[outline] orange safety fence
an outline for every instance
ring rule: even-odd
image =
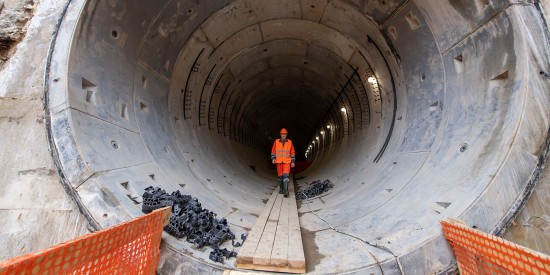
[[[37,253],[32,253],[0,263],[0,275],[17,274],[155,274],[160,252],[160,244],[163,228],[168,223],[172,208],[166,207],[124,223],[83,236],[71,241],[65,242]]]
[[[449,242],[454,251],[457,260],[460,273],[465,275],[470,274],[542,274],[550,275],[550,256],[534,251],[522,246],[503,239],[469,227],[459,221],[453,220],[441,220],[445,237]]]

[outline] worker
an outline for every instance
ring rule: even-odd
[[[277,168],[278,180],[280,187],[279,194],[284,194],[284,197],[288,197],[288,189],[290,169],[295,167],[295,152],[294,147],[291,140],[287,139],[288,131],[283,127],[280,132],[281,139],[276,139],[273,145],[271,155],[272,163],[276,164]]]

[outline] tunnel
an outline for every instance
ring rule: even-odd
[[[268,1],[242,0],[74,1],[68,3],[59,21],[49,55],[45,80],[45,105],[50,148],[66,189],[95,229],[104,228],[141,215],[141,195],[146,187],[154,186],[195,196],[206,208],[227,219],[236,235],[249,231],[278,182],[270,160],[271,146],[283,127],[287,129],[296,149],[296,157],[302,168],[294,173],[297,190],[314,181],[329,179],[335,186],[325,194],[300,202],[298,209],[308,273],[411,274],[447,273],[457,268],[452,250],[442,234],[440,220],[449,217],[462,220],[468,225],[491,234],[502,234],[526,199],[535,183],[547,146],[549,107],[549,35],[538,1],[509,0],[441,1],[290,0]],[[233,267],[229,264],[209,262],[207,253],[180,239],[164,234],[159,272],[165,274],[189,270],[214,272]]]

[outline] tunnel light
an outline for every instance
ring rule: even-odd
[[[345,113],[346,112],[346,108],[344,106],[343,108],[342,106],[341,111]]]
[[[374,76],[370,76],[367,80],[369,83],[373,84],[377,84],[377,80]]]
[[[332,127],[329,125],[327,125],[326,128],[329,129]]]
[[[319,136],[316,136],[316,139],[319,140]]]
[[[321,131],[320,134],[324,135],[325,132],[323,131]]]
[[[315,141],[312,141],[312,144],[315,144]]]

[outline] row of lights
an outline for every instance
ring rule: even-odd
[[[308,150],[307,148],[305,155],[306,159],[307,157],[308,156],[310,151],[313,150],[313,146],[314,146],[316,142],[315,140],[319,143],[320,143],[320,139],[319,136],[317,136],[314,138],[316,139],[312,141],[312,144],[308,146]],[[320,133],[320,134],[324,136],[325,132],[326,131],[321,130]],[[327,125],[326,127],[327,129],[331,129],[331,125]]]
[[[320,143],[319,136],[316,136],[315,140],[312,141],[312,144],[308,146],[308,149],[306,150],[305,157],[307,158],[309,154],[313,149],[313,145],[314,146],[316,142],[316,139],[318,143]],[[377,85],[378,83],[378,82],[375,76],[369,76],[366,81],[373,85]],[[340,109],[342,113],[347,113],[347,109],[344,107],[343,107]],[[321,129],[320,134],[324,136],[325,132],[322,130]],[[327,129],[331,129],[331,125],[327,125],[326,127]]]
[[[312,142],[312,145],[309,145],[308,149],[306,151],[305,156],[307,159],[307,155],[308,157],[310,151],[313,150],[313,147],[311,146],[315,145],[315,141],[314,139]],[[348,110],[344,107],[343,106],[340,110],[344,113],[348,112],[346,111]],[[320,132],[321,135],[324,135],[325,133],[322,129]],[[331,125],[327,125],[326,127],[327,129],[331,129]],[[317,137],[315,138],[319,143],[319,136],[315,136]]]

